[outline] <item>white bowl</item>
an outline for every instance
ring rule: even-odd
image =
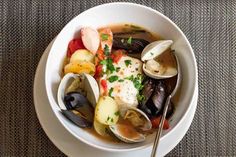
[[[66,54],[68,44],[70,40],[77,36],[77,34],[81,27],[85,26],[100,27],[112,24],[116,24],[129,23],[141,26],[157,34],[166,39],[170,39],[174,41],[173,47],[171,48],[175,49],[179,59],[183,76],[182,81],[180,98],[170,124],[170,129],[164,131],[160,141],[161,142],[165,140],[167,136],[170,136],[177,125],[184,125],[183,120],[189,118],[185,116],[193,104],[193,99],[197,86],[197,69],[195,57],[192,49],[187,39],[180,29],[169,19],[165,16],[157,11],[141,5],[130,3],[108,3],[90,9],[82,13],[70,21],[57,36],[49,53],[46,66],[45,73],[46,90],[49,102],[56,116],[65,128],[77,139],[91,146],[108,151],[130,151],[145,148],[152,145],[154,135],[148,136],[145,142],[133,144],[118,143],[111,143],[100,139],[78,127],[73,124],[60,113],[60,109],[57,103],[57,89],[61,79],[62,64]]]

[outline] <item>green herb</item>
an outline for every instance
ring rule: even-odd
[[[108,69],[107,73],[110,74],[114,72],[116,70],[113,64],[113,62],[111,58],[108,58],[107,61],[107,69]]]
[[[111,95],[114,89],[113,87],[111,88],[110,88],[109,92],[109,96],[112,97]]]
[[[143,102],[141,101],[145,100],[145,96],[138,93],[136,97],[137,97],[138,102]]]
[[[103,42],[104,41],[108,40],[109,35],[107,34],[101,34],[101,38]]]
[[[151,55],[153,55],[155,54],[151,52]]]
[[[100,63],[100,64],[105,65],[107,64],[107,60],[102,60]]]
[[[108,79],[110,83],[117,81],[119,79],[118,76],[115,75],[108,78]]]
[[[118,82],[125,82],[123,81],[125,80],[122,79],[118,80]]]
[[[131,66],[131,60],[126,60],[124,61],[126,66],[127,68],[130,64]]]
[[[127,77],[124,78],[132,81],[133,81],[134,77],[132,74],[131,76]]]
[[[110,118],[110,117],[108,115],[107,120],[108,122]]]
[[[117,67],[116,70],[116,72],[119,72],[121,68],[119,67]]]
[[[132,37],[128,37],[130,38],[127,40],[127,42],[130,46],[132,42]]]
[[[133,80],[133,83],[136,89],[140,90],[139,91],[143,89],[144,86],[142,85],[143,77],[141,74],[138,74],[137,77],[136,76]]]
[[[105,44],[104,50],[104,54],[107,56],[109,56],[110,53],[109,48],[107,44]]]
[[[120,116],[118,115],[120,114],[118,110],[117,112],[113,113],[117,116]]]
[[[113,118],[111,118],[111,122],[113,122]]]
[[[143,86],[141,82],[141,81],[136,78],[133,80],[133,83],[136,89],[141,90],[142,90]]]
[[[143,89],[141,88],[145,87],[142,85],[143,77],[141,74],[139,74],[135,77],[132,75],[128,77],[124,78],[127,79],[133,82],[135,88],[139,90],[139,91]]]

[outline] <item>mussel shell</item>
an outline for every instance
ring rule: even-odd
[[[150,117],[156,116],[162,112],[167,95],[167,92],[165,83],[162,81],[158,81],[154,83],[154,80],[153,80],[149,78],[145,83],[144,88],[142,91],[143,96],[144,94],[145,99],[141,102],[140,102],[138,107]]]
[[[153,79],[149,78],[148,77],[145,81],[144,79],[144,86],[141,92],[141,95],[145,96],[144,97],[144,99],[140,102],[138,107],[145,113],[150,117],[152,115],[152,111],[151,109],[146,106],[148,105],[146,105],[152,95],[153,92],[155,88],[155,81]]]
[[[160,113],[162,109],[163,109],[167,94],[166,90],[166,86],[165,85],[162,81],[158,81],[155,88],[155,91],[153,92],[152,101],[156,108],[156,112],[154,113],[156,114]]]
[[[67,109],[67,110],[71,110],[76,108],[78,107],[82,107],[84,105],[90,105],[86,97],[85,97],[81,94],[77,92],[69,92],[71,93],[67,93],[64,98],[64,102]]]
[[[139,30],[134,30],[123,32],[117,32],[113,33],[113,36],[120,36],[127,35],[125,36],[129,35],[132,35],[142,33],[147,33],[147,31],[142,29],[137,29]]]
[[[76,114],[71,110],[61,110],[62,114],[75,124],[80,127],[83,128],[91,128],[93,124],[93,122],[88,120],[85,118],[83,118],[83,117]]]
[[[155,81],[152,79],[149,78],[144,81],[144,86],[141,92],[141,93],[144,97],[144,98],[141,103],[143,105],[145,105],[151,96],[155,88]]]
[[[123,49],[128,51],[128,53],[138,53],[142,52],[145,47],[149,44],[149,42],[143,39],[134,38],[133,37],[130,45],[128,42],[129,38],[121,37],[114,37],[113,40],[113,48],[116,49]]]

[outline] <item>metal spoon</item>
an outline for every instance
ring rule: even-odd
[[[156,134],[152,150],[151,157],[155,157],[156,156],[156,152],[159,142],[160,138],[163,128],[164,122],[167,112],[170,102],[171,98],[174,96],[178,89],[180,85],[181,79],[181,73],[179,61],[175,53],[173,53],[175,57],[176,61],[178,74],[176,82],[175,87],[171,93],[167,98],[164,106],[163,114],[162,114],[160,123]]]

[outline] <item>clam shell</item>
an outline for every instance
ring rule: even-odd
[[[85,90],[87,94],[86,96],[87,98],[93,106],[94,107],[95,107],[98,101],[99,97],[99,89],[98,85],[96,81],[91,75],[87,74],[84,73],[85,78],[84,81],[84,90]]]
[[[160,55],[164,52],[169,48],[170,48],[173,43],[173,41],[171,40],[160,40],[153,42],[146,46],[143,50],[141,54],[141,59],[143,62],[149,60],[153,59]]]
[[[127,124],[123,124],[118,121],[117,124],[109,126],[110,129],[116,137],[123,141],[127,143],[133,143],[140,142],[144,141],[146,137],[141,133],[136,130],[138,129],[144,131],[150,130],[152,128],[152,124],[150,120],[144,112],[137,108],[131,107],[127,107],[129,108],[124,108],[120,109],[120,113],[121,117],[125,117],[127,112],[131,110],[136,112],[140,115],[144,117],[145,121],[145,124],[142,126],[136,126],[138,127],[132,126],[136,129],[134,130],[129,127],[129,125]],[[127,130],[131,129],[132,130],[129,130],[135,134],[133,135],[128,137],[128,134],[126,137],[122,132],[122,127],[125,127],[126,129]],[[130,122],[131,124],[133,123],[131,122]],[[134,121],[135,123],[135,120]]]
[[[97,83],[95,79],[91,76],[87,74],[83,74],[79,75],[78,74],[68,73],[62,79],[59,86],[57,96],[58,104],[61,109],[65,110],[67,109],[64,103],[64,97],[66,93],[67,88],[68,88],[75,79],[81,77],[82,81],[82,87],[85,92],[86,90],[86,97],[91,104],[95,107],[99,97],[99,88]]]
[[[137,136],[136,136],[132,138],[128,138],[122,135],[119,131],[119,124],[115,124],[117,125],[113,125],[109,126],[110,129],[113,134],[119,139],[124,142],[129,143],[134,143],[141,142],[145,141],[146,137],[142,134],[137,132]]]
[[[172,77],[176,75],[177,75],[177,67],[167,66],[163,64],[158,62],[156,59],[158,57],[164,52],[171,47],[171,46],[173,42],[172,40],[161,40],[153,42],[146,46],[141,55],[141,60],[145,62],[143,65],[143,70],[146,75],[152,78],[157,79],[163,79]]]
[[[57,96],[58,103],[59,107],[63,110],[67,110],[66,106],[65,105],[63,99],[64,101],[64,97],[66,93],[65,92],[68,87],[73,81],[74,80],[78,77],[79,77],[79,75],[71,73],[69,73],[65,75],[62,79],[59,85]]]
[[[143,70],[146,75],[152,78],[157,79],[163,79],[170,78],[174,76],[178,73],[176,68],[172,67],[164,67],[154,60],[151,60],[147,61],[147,62],[143,64]],[[154,68],[151,69],[146,66],[149,64]]]

